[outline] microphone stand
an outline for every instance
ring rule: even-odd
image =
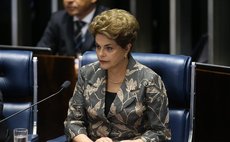
[[[40,104],[41,102],[45,101],[50,98],[60,93],[63,89],[68,87],[70,84],[70,82],[69,81],[65,81],[61,87],[61,89],[57,92],[39,101],[26,108],[15,113],[1,120],[0,119],[0,123],[1,123],[9,119],[14,116],[19,114],[35,106],[36,105]]]

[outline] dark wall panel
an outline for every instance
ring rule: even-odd
[[[1,0],[0,3],[0,44],[11,44],[11,1],[9,0]]]

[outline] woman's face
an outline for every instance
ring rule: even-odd
[[[83,18],[85,16],[89,13],[90,13],[93,8],[93,6],[97,0],[63,0],[63,2],[65,9],[69,15],[70,14],[72,16],[78,16],[79,18]]]
[[[108,38],[102,34],[96,34],[95,38],[96,44],[96,52],[98,59],[100,63],[101,68],[109,70],[112,69],[120,68],[121,67],[125,64],[126,64],[128,60],[127,56],[130,49],[127,45],[127,48],[123,48],[117,44],[114,40]]]

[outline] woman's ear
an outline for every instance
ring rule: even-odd
[[[130,53],[132,46],[132,44],[130,43],[126,45],[125,50],[125,58],[128,57],[129,52]]]

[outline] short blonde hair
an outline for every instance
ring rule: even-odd
[[[121,9],[112,9],[103,12],[95,17],[91,23],[89,27],[90,32],[95,36],[97,34],[102,34],[111,39],[115,40],[119,46],[120,45],[123,49],[127,44],[131,43],[133,45],[137,37],[137,33],[139,29],[139,24],[135,17],[133,15],[126,11]]]

